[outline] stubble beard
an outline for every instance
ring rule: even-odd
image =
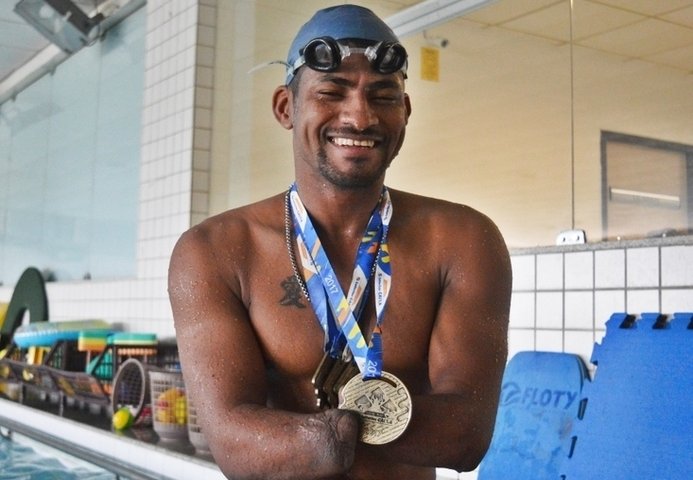
[[[333,185],[345,189],[363,189],[371,186],[375,183],[380,182],[391,162],[392,161],[382,162],[376,171],[370,172],[359,172],[355,174],[345,174],[337,170],[330,161],[324,148],[320,148],[317,154],[318,165],[318,169],[323,178],[324,178]]]

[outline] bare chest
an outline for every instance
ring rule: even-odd
[[[325,334],[319,320],[320,312],[316,311],[315,304],[308,301],[283,250],[267,262],[266,276],[251,289],[249,308],[251,321],[267,365],[282,379],[299,384],[309,382],[324,353]],[[384,369],[409,380],[409,384],[417,384],[419,389],[424,389],[427,382],[427,359],[430,335],[432,331],[439,291],[428,276],[399,277],[393,276],[392,287],[381,324],[383,345]],[[359,322],[360,330],[366,339],[370,338],[376,319],[374,293],[371,287]]]

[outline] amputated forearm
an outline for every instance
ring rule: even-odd
[[[482,459],[490,443],[495,417],[488,412],[496,409],[477,401],[472,401],[455,394],[438,394],[432,395],[414,396],[412,400],[413,406],[411,422],[406,432],[396,441],[380,446],[360,445],[356,455],[361,455],[363,450],[370,450],[369,454],[379,456],[393,462],[422,466],[446,467],[460,471],[469,471],[474,469]]]
[[[249,479],[278,480],[299,478],[308,480],[334,478],[348,471],[353,463],[358,429],[358,420],[352,413],[336,410],[330,410],[313,414],[300,414],[267,408],[255,405],[241,405],[229,411],[223,422],[212,419],[214,425],[206,425],[205,431],[216,462],[227,477],[234,480]]]

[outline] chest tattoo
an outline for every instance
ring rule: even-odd
[[[280,305],[287,306],[294,306],[298,308],[306,308],[301,287],[296,278],[292,275],[283,280],[280,285],[284,291],[284,297],[279,301]]]

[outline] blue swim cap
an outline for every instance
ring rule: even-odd
[[[382,42],[399,42],[398,38],[389,26],[369,9],[355,5],[345,4],[318,10],[310,20],[301,27],[290,47],[287,58],[288,65],[293,65],[299,57],[301,49],[312,39],[327,36],[339,40],[351,39],[362,40],[373,43]],[[287,71],[286,84],[290,83],[293,78],[293,74],[289,68]]]

